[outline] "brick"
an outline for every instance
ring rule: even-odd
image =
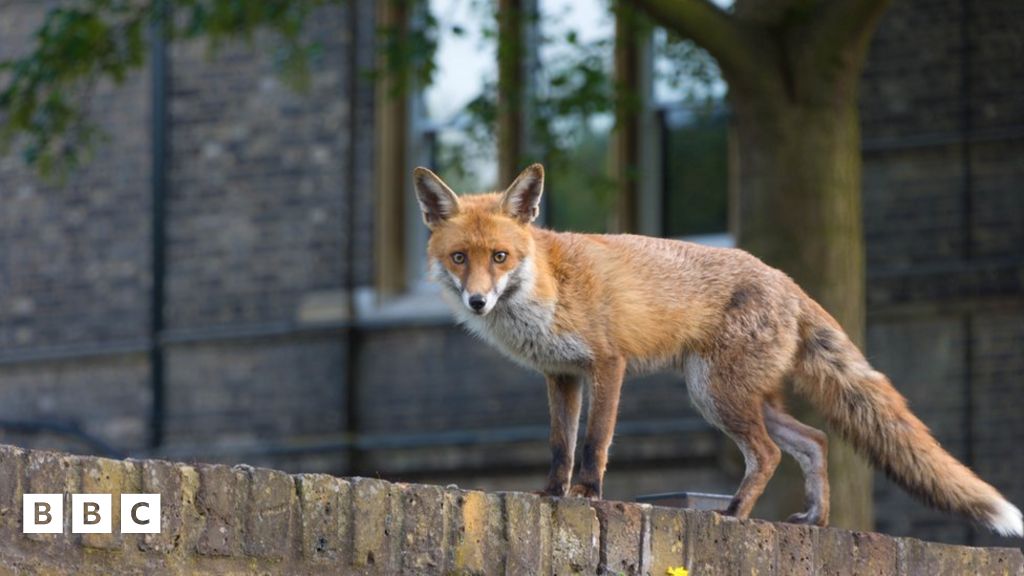
[[[0,478],[0,538],[12,539],[22,531],[22,497],[24,493],[23,478],[26,455],[25,451],[19,448],[4,445],[0,445]]]
[[[898,557],[899,553],[896,541],[889,537],[874,533],[854,532],[850,533],[852,543],[853,565],[854,572],[864,574],[896,574],[898,570]]]
[[[505,536],[505,527],[503,515],[503,502],[500,496],[477,491],[449,491],[447,495],[452,512],[451,538],[453,555],[450,561],[451,572],[456,574],[473,575],[501,574],[505,572],[505,562],[508,546]]]
[[[64,531],[60,534],[25,534],[31,540],[61,544],[67,542],[70,534],[70,495],[78,490],[80,477],[80,472],[75,468],[79,460],[69,456],[51,452],[29,451],[24,469],[25,479],[24,484],[26,493],[64,493]]]
[[[818,533],[818,550],[816,556],[817,571],[822,574],[832,574],[867,573],[885,575],[897,573],[899,552],[896,541],[891,538],[877,534],[866,533],[835,529],[820,529]]]
[[[196,545],[197,552],[202,555],[215,556],[237,556],[241,554],[244,522],[243,515],[245,508],[248,474],[241,469],[220,465],[205,465],[198,468],[200,482],[196,505],[197,509],[205,522]]]
[[[180,467],[168,462],[153,460],[140,461],[142,490],[145,493],[159,493],[161,497],[161,533],[142,535],[140,546],[142,550],[164,553],[170,553],[176,549],[180,541],[184,525],[184,497],[182,471]]]
[[[643,541],[644,519],[642,510],[638,505],[607,501],[598,501],[593,504],[600,523],[600,542],[599,571],[603,573],[620,574],[631,576],[641,574],[641,548]]]
[[[555,501],[553,508],[552,537],[552,572],[559,575],[568,574],[591,574],[597,571],[599,560],[600,536],[600,525],[595,511],[591,506],[589,500],[581,498],[560,498]]]
[[[290,556],[293,542],[293,523],[297,506],[295,485],[292,477],[283,472],[265,469],[256,469],[246,468],[249,478],[245,525],[244,551],[247,556],[274,559],[282,559]]]
[[[550,500],[524,493],[508,492],[503,495],[506,514],[506,531],[508,542],[507,574],[549,574],[551,570],[551,546],[552,516]]]
[[[122,539],[134,543],[137,539],[136,535],[120,534],[120,494],[125,493],[137,493],[141,487],[138,468],[133,463],[100,458],[81,460],[81,489],[83,493],[100,494],[111,494],[112,513],[110,534],[80,534],[81,542],[86,547],[112,550],[122,548]]]
[[[775,534],[773,526],[769,523],[749,520],[743,521],[711,512],[684,511],[687,530],[687,568],[696,574],[716,573],[731,574],[742,574],[755,573],[765,575],[775,573]]]
[[[391,558],[391,550],[398,546],[391,543],[395,539],[392,534],[400,525],[396,521],[401,520],[392,514],[392,485],[383,481],[364,478],[357,478],[352,481],[352,503],[353,551],[351,559],[353,566],[369,574],[390,574],[392,565]]]
[[[686,536],[683,511],[655,506],[650,509],[650,574],[666,574],[669,567],[684,567],[685,561],[685,540]]]
[[[446,566],[446,548],[449,544],[448,539],[449,511],[444,491],[435,486],[407,485],[400,494],[396,494],[401,500],[403,512],[403,523],[401,541],[400,567],[403,573],[415,574],[430,573],[444,573]]]
[[[1004,574],[1010,576],[1024,576],[1024,556],[1020,548],[987,548],[979,550],[974,554],[973,567],[974,572],[980,574]]]
[[[784,572],[788,576],[812,576],[816,574],[815,559],[815,551],[819,529],[807,526],[783,523],[775,524],[776,538],[777,561],[780,574]]]
[[[340,566],[349,563],[351,557],[352,525],[352,485],[347,481],[322,474],[307,474],[295,477],[299,487],[300,503],[302,514],[302,552],[304,557],[315,562],[329,562]]]
[[[976,566],[981,560],[978,556],[985,552],[972,548],[928,542],[907,538],[898,539],[898,573],[902,576],[910,576],[942,574],[973,574]]]
[[[847,531],[834,529],[819,530],[815,560],[816,572],[824,576],[838,576],[844,574],[852,574],[854,559],[852,552],[853,546],[851,533]]]

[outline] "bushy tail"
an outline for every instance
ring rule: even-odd
[[[1024,536],[1021,511],[942,448],[922,422],[910,412],[905,401],[884,375],[873,370],[860,352],[830,316],[817,304],[807,298],[801,324],[802,345],[796,369],[796,390],[808,398],[825,416],[833,427],[894,481],[910,493],[936,508],[961,514],[1004,536]]]

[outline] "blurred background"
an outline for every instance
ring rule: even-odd
[[[529,162],[548,167],[542,224],[560,230],[641,233],[749,249],[792,275],[835,314],[948,449],[1020,506],[1024,499],[1024,123],[1024,4],[992,0],[842,0],[836,20],[860,26],[822,36],[847,39],[828,71],[813,75],[802,66],[826,48],[802,42],[735,56],[735,30],[720,21],[809,28],[786,0],[711,4],[688,0],[681,20],[638,1],[552,0],[307,1],[303,2],[0,0],[0,411],[0,442],[82,453],[253,464],[293,471],[370,476],[498,490],[539,490],[548,465],[546,393],[542,376],[522,370],[459,329],[423,274],[426,237],[407,176],[414,165],[431,166],[460,192],[501,189]],[[610,500],[675,490],[733,493],[743,468],[730,443],[692,410],[680,375],[658,374],[626,383],[605,489]],[[859,462],[833,462],[834,496],[865,512],[847,525],[956,543],[1009,544],[926,508]],[[777,518],[799,507],[799,481],[790,462],[774,483],[759,514]],[[757,58],[790,63],[777,76]]]

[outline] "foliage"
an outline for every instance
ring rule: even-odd
[[[158,32],[168,40],[205,38],[212,54],[227,41],[239,37],[251,42],[257,30],[270,30],[279,40],[272,58],[286,80],[300,91],[308,86],[309,62],[318,56],[320,47],[302,34],[311,12],[322,5],[341,3],[345,0],[79,0],[50,7],[34,36],[31,47],[24,55],[0,62],[0,152],[5,152],[17,141],[27,164],[34,165],[44,174],[61,174],[81,164],[102,134],[88,119],[90,98],[97,83],[105,80],[120,84],[146,61],[150,36]],[[423,45],[393,47],[393,50],[424,51]]]
[[[78,149],[85,149],[97,138],[97,131],[86,120],[83,102],[87,102],[99,78],[108,78],[121,83],[129,71],[141,65],[144,59],[144,28],[150,16],[148,7],[109,0],[89,0],[79,5],[52,9],[35,35],[36,48],[28,54],[18,59],[0,62],[0,73],[8,80],[0,95],[0,143],[5,149],[18,134],[25,136],[24,152],[25,160],[47,171],[63,161],[72,167],[78,163]]]
[[[62,174],[82,164],[104,134],[89,119],[90,98],[98,81],[120,83],[145,63],[150,36],[158,30],[167,41],[205,39],[212,54],[237,37],[252,42],[257,31],[268,30],[275,36],[274,63],[287,82],[300,92],[309,86],[310,64],[320,55],[320,46],[302,33],[312,11],[321,6],[342,3],[346,0],[78,0],[49,9],[26,54],[0,63],[0,153],[17,144],[26,162],[45,174]],[[603,172],[592,170],[597,152],[607,146],[600,120],[612,117],[615,108],[631,97],[614,86],[611,77],[612,37],[583,42],[579,31],[571,29],[558,38],[541,38],[541,43],[558,46],[558,56],[541,68],[529,105],[534,153],[550,165],[553,174],[580,172],[571,187],[592,191],[585,200],[607,211],[611,196],[611,182]],[[385,27],[377,31],[379,49],[385,66],[367,73],[392,77],[392,94],[406,94],[411,85],[428,86],[436,71],[435,55],[438,33],[463,34],[461,26],[445,27],[421,0],[388,0],[409,14],[416,25],[407,30]],[[437,155],[442,165],[456,173],[467,173],[466,161],[493,143],[497,109],[497,88],[492,81],[468,105],[458,122],[466,137],[442,144]],[[718,80],[713,62],[701,49],[670,34],[669,41],[658,43],[663,61],[672,63],[662,72],[672,86],[702,86]],[[497,41],[495,3],[491,0],[468,0],[475,7],[487,41]]]
[[[548,188],[558,192],[548,195],[548,223],[561,228],[597,232],[606,230],[614,199],[614,180],[601,168],[607,164],[612,125],[616,110],[630,110],[638,99],[612,80],[613,37],[601,37],[584,40],[580,30],[570,27],[556,36],[550,33],[539,38],[539,42],[551,51],[537,71],[527,105],[533,156],[546,164]],[[437,154],[439,169],[459,180],[468,180],[471,166],[480,164],[483,154],[495,147],[497,118],[497,87],[492,78],[460,114],[456,125],[465,137],[438,142]],[[659,78],[686,103],[703,102],[715,96],[713,86],[720,81],[720,75],[712,58],[692,42],[662,30],[655,46]],[[485,37],[497,42],[495,5],[474,0]],[[653,26],[648,20],[637,16],[638,26],[649,31]],[[553,15],[567,20],[570,14]]]

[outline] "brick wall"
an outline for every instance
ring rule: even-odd
[[[122,85],[99,84],[88,106],[92,119],[106,131],[108,139],[97,146],[92,163],[60,182],[40,180],[17,153],[0,157],[0,405],[0,419],[54,421],[78,427],[125,448],[144,447],[148,436],[148,411],[152,400],[149,385],[149,367],[141,353],[148,328],[148,295],[151,289],[149,238],[150,181],[149,76],[145,70],[130,74]],[[14,0],[0,6],[0,60],[19,55],[52,2]],[[115,356],[89,357],[88,351],[104,348],[126,349],[132,352]],[[39,362],[15,364],[4,360],[11,356],[40,358]],[[55,354],[67,356],[61,363],[46,359]]]
[[[151,460],[119,461],[0,447],[0,535],[5,543],[0,570],[54,574],[322,574],[326,572],[351,574],[587,574],[664,575],[670,567],[687,567],[694,575],[739,574],[826,574],[927,575],[935,574],[1024,575],[1024,556],[1016,549],[958,547],[867,533],[728,519],[709,512],[686,511],[621,502],[542,498],[524,493],[492,493],[313,474],[290,476],[279,471],[241,466],[175,464]],[[161,493],[161,534],[142,535],[114,533],[77,535],[70,532],[70,493],[111,493],[117,528],[120,493]],[[65,493],[64,534],[21,534],[21,496],[26,493]]]

